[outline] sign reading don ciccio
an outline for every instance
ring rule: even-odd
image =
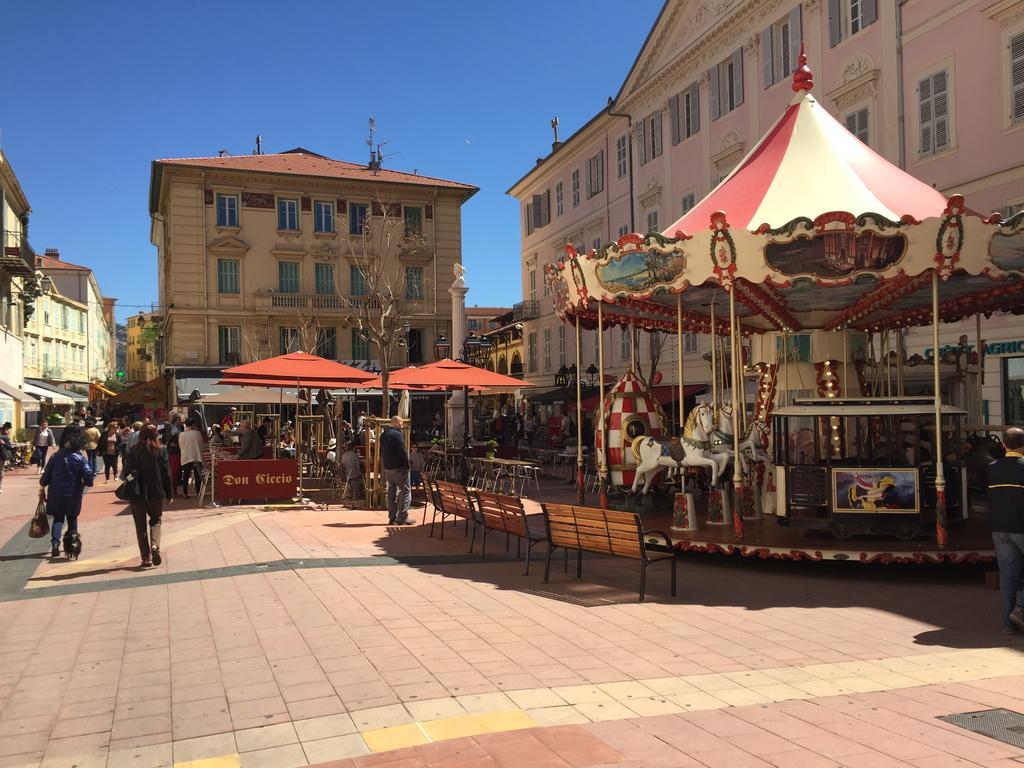
[[[297,484],[297,460],[271,460],[229,460],[216,462],[216,491],[218,498],[243,500],[288,498],[295,495]]]

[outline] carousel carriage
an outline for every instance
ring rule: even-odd
[[[1024,298],[1024,213],[1005,221],[997,213],[985,218],[969,209],[960,195],[945,196],[888,162],[851,134],[812,97],[812,75],[802,52],[793,80],[794,98],[780,119],[711,193],[662,234],[626,235],[599,252],[579,253],[567,245],[565,260],[547,269],[557,314],[579,328],[631,327],[674,334],[681,352],[683,332],[713,333],[731,364],[715,373],[719,396],[715,410],[730,412],[733,454],[741,453],[741,442],[767,449],[775,404],[790,407],[795,395],[802,395],[801,407],[817,408],[805,438],[818,449],[813,467],[824,488],[814,514],[875,516],[887,514],[876,501],[892,497],[893,491],[869,485],[837,504],[837,483],[860,485],[857,473],[830,472],[848,461],[860,468],[861,458],[852,456],[841,399],[883,394],[895,407],[909,407],[931,444],[917,479],[919,509],[906,514],[934,522],[939,548],[946,546],[948,527],[963,516],[961,469],[934,458],[946,456],[937,354],[928,402],[907,402],[899,369],[880,392],[866,377],[865,349],[877,350],[887,361],[908,327],[932,325],[933,347],[938,350],[939,323],[1019,308]],[[785,473],[765,466],[764,454],[731,463],[735,498],[750,494],[757,480],[777,498],[777,510],[790,522],[801,512]],[[778,431],[791,428],[786,419],[774,421],[774,462],[785,465]],[[599,445],[609,424],[603,390],[597,426]],[[755,403],[744,403],[744,382],[750,376],[758,385]],[[742,504],[735,504],[733,518],[735,538],[743,539]],[[861,426],[872,435],[881,427],[868,413]],[[681,404],[684,375],[682,353],[676,358]],[[603,389],[603,334],[599,334],[598,354]],[[610,480],[606,461],[598,468],[605,485]],[[890,478],[899,487],[904,475],[883,475]],[[905,469],[903,460],[891,464],[892,471]],[[714,304],[728,311],[714,316]]]

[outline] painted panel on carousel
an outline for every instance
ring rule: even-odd
[[[647,238],[649,247],[645,249],[641,247],[642,240],[637,236],[626,236],[608,249],[606,258],[596,265],[596,275],[602,287],[608,292],[617,293],[649,294],[660,288],[669,288],[685,269],[685,256],[681,250],[665,246],[668,239],[655,235]]]
[[[647,436],[658,438],[664,437],[667,421],[657,401],[637,376],[628,370],[606,396],[605,403],[608,442],[606,464],[610,471],[611,484],[615,487],[631,486],[633,482],[637,465],[631,447],[635,438]]]
[[[1024,272],[1024,211],[1021,211],[1006,221],[1000,224],[998,233],[992,239],[990,246],[990,255],[992,260],[998,268],[1005,272]]]

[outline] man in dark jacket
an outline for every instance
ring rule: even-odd
[[[1006,453],[1004,457],[990,464],[988,470],[988,490],[990,522],[999,570],[1002,607],[1001,617],[1004,633],[1012,634],[1024,631],[1024,591],[1020,590],[1022,572],[1024,568],[1024,429],[1013,427],[1007,430],[1003,438]]]
[[[256,430],[252,429],[252,425],[250,419],[244,419],[241,423],[240,427],[242,435],[240,449],[238,455],[238,459],[260,459],[263,455],[263,442],[259,434]]]
[[[390,426],[383,431],[380,437],[380,448],[381,462],[388,485],[387,491],[389,524],[404,525],[412,525],[416,522],[408,518],[408,513],[411,502],[410,467],[401,418],[396,416],[391,419]]]

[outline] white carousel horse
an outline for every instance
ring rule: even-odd
[[[729,460],[725,455],[715,455],[710,452],[710,435],[714,427],[713,412],[710,406],[700,404],[690,414],[685,425],[683,439],[674,447],[670,442],[651,437],[639,437],[634,440],[631,447],[638,465],[631,491],[636,492],[640,482],[644,481],[642,492],[647,493],[654,478],[662,469],[688,466],[710,468],[712,475],[712,486],[717,486],[718,479],[725,470]],[[672,455],[672,448],[682,452],[681,459]]]
[[[741,436],[739,443],[741,473],[747,475],[748,462],[754,464],[762,461],[767,465],[771,465],[771,458],[763,446],[763,436],[767,435],[769,425],[762,419],[755,419],[750,422],[747,434]],[[727,446],[729,458],[733,456],[732,409],[731,404],[722,404],[719,409],[719,423],[717,432],[712,435],[712,450],[725,452]]]

